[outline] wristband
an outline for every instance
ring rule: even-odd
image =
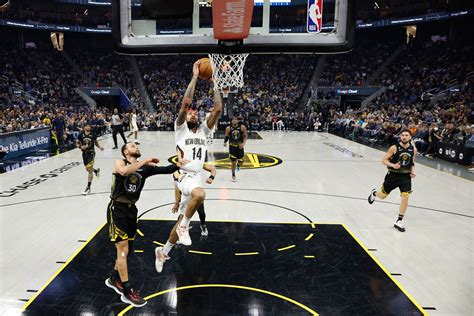
[[[208,177],[211,179],[214,180],[215,178],[216,177],[212,175]]]

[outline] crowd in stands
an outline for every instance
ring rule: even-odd
[[[54,139],[61,152],[63,151],[75,148],[75,140],[86,124],[88,124],[92,126],[96,134],[100,136],[106,132],[111,113],[107,108],[93,110],[88,106],[53,107],[28,104],[24,104],[20,102],[19,103],[6,109],[0,110],[0,133],[4,133],[39,128],[50,128]]]
[[[49,0],[45,1],[8,1],[0,12],[0,18],[27,22],[50,23],[71,25],[94,26],[102,25],[106,26],[110,26],[112,22],[111,8],[98,6],[91,10],[85,7],[78,7]]]
[[[387,90],[386,92],[388,104],[401,103],[415,105],[422,99],[427,99],[447,89],[451,86],[460,85],[467,83],[466,75],[474,70],[472,51],[469,46],[463,47],[459,47],[451,46],[444,42],[427,42],[411,44],[393,61],[382,75],[379,84],[386,86]]]
[[[69,52],[70,56],[78,66],[80,71],[85,77],[85,85],[96,87],[120,87],[130,99],[134,107],[141,109],[144,105],[144,102],[140,94],[137,86],[135,82],[131,68],[131,57],[118,55],[113,53],[108,50],[90,50],[86,53],[82,50],[76,49]]]
[[[359,86],[366,85],[369,78],[378,68],[382,66],[392,53],[396,46],[394,43],[386,43],[368,44],[360,43],[350,53],[342,54],[336,54],[327,56],[326,64],[331,66],[324,68],[318,82],[319,86]]]
[[[244,69],[244,87],[236,94],[230,93],[229,102],[235,110],[249,126],[253,126],[255,130],[271,129],[273,117],[280,117],[285,119],[289,128],[304,130],[301,124],[301,114],[295,112],[300,100],[313,73],[317,58],[309,55],[275,56],[249,56]],[[197,57],[146,57],[138,59],[140,69],[149,92],[152,96],[160,129],[165,130],[172,130],[174,117],[191,76],[192,65]],[[197,108],[205,110],[212,105],[212,92],[210,83],[199,79],[196,90],[195,99]]]
[[[438,142],[449,143],[459,145],[464,145],[469,141],[474,141],[473,136],[474,131],[472,105],[473,82],[462,87],[461,91],[451,94],[440,102],[434,104],[428,100],[424,101],[419,99],[416,103],[391,102],[387,96],[383,95],[371,105],[363,109],[354,110],[349,108],[343,113],[332,108],[329,123],[329,130],[334,133],[353,140],[372,145],[378,145],[384,147],[390,146],[397,141],[397,136],[402,129],[406,128],[410,130],[419,153],[430,156],[436,155],[435,149]]]
[[[71,104],[84,103],[74,91],[74,88],[81,85],[80,77],[75,72],[71,70],[65,59],[56,51],[38,46],[36,48],[20,49],[12,45],[5,45],[5,49],[0,50],[0,81],[2,81],[3,93],[7,93],[12,89],[16,89],[10,94],[26,94],[26,99],[48,104],[51,106],[60,106],[66,103]]]
[[[472,55],[467,48],[456,48],[445,43],[414,43],[405,47],[380,75],[379,84],[386,87],[386,91],[374,99],[367,107],[342,111],[335,101],[322,102],[316,98],[312,105],[301,111],[297,111],[300,100],[314,72],[318,57],[309,55],[250,56],[244,70],[245,86],[236,93],[230,93],[227,102],[251,130],[281,130],[310,131],[327,129],[331,132],[365,143],[386,146],[392,144],[402,127],[412,130],[419,152],[431,155],[436,141],[463,143],[472,137],[472,81],[466,78],[473,70]],[[78,86],[120,86],[132,100],[132,106],[138,110],[138,123],[141,130],[158,131],[171,131],[184,93],[191,77],[191,69],[196,56],[169,56],[135,57],[144,83],[152,101],[153,109],[146,110],[132,71],[131,57],[118,56],[106,51],[82,51],[71,49],[68,53],[74,65],[59,52],[38,45],[33,49],[19,49],[12,46],[0,52],[0,99],[7,100],[0,112],[0,133],[45,126],[56,128],[54,121],[64,120],[64,149],[72,148],[75,136],[87,121],[101,133],[106,131],[110,118],[110,109],[91,110],[72,89]],[[360,47],[348,54],[329,56],[319,81],[319,85],[362,85],[386,60],[394,47],[388,44],[378,44],[371,48],[378,58],[369,58]],[[211,83],[199,79],[195,95],[195,105],[202,119],[213,104]],[[452,84],[459,88],[453,92],[445,92]],[[25,92],[15,94],[14,86]]]

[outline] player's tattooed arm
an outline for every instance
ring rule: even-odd
[[[181,108],[179,112],[178,117],[176,122],[178,126],[182,125],[185,121],[187,113],[192,102],[194,96],[196,83],[198,78],[199,72],[199,61],[198,61],[194,63],[193,68],[193,76],[187,88],[182,101]]]
[[[222,110],[222,100],[220,92],[214,87],[213,92],[214,90],[214,108],[207,120],[206,123],[209,129],[211,129],[216,125],[217,121],[221,114]]]

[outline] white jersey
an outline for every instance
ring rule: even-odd
[[[131,124],[133,129],[138,128],[137,121],[137,115],[132,113],[131,120]]]
[[[212,128],[210,133],[207,138],[207,145],[210,146],[214,143],[213,142],[214,134],[216,130],[217,122],[216,123]],[[211,113],[207,113],[205,117],[206,122],[209,117],[210,117]]]
[[[189,129],[186,122],[179,126],[178,127],[175,120],[175,140],[178,151],[184,159],[190,161],[180,169],[183,171],[189,173],[200,173],[204,165],[207,151],[207,138],[211,131],[208,127],[206,121],[202,122],[197,129],[195,133]]]

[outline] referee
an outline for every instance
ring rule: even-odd
[[[114,149],[118,149],[117,140],[117,133],[119,133],[123,140],[125,144],[127,143],[126,138],[124,134],[123,127],[123,117],[118,113],[118,109],[116,108],[114,109],[114,113],[112,116],[112,123],[111,121],[112,127],[112,133],[114,144],[113,150]]]

